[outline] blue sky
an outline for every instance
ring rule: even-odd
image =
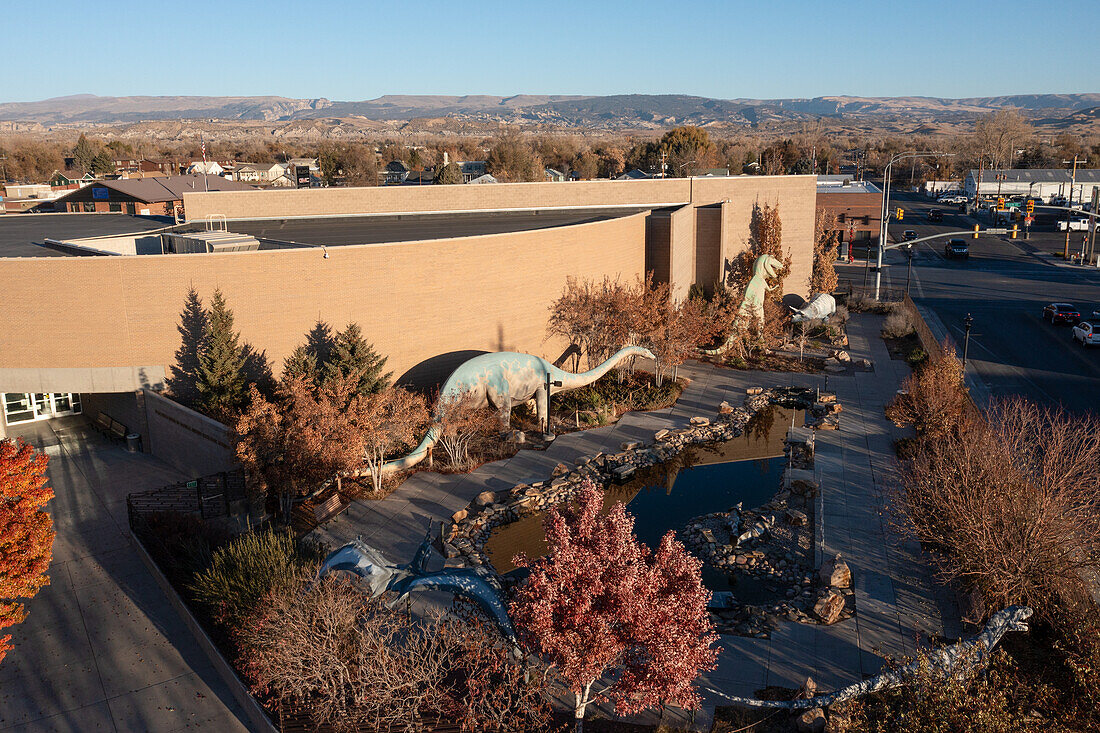
[[[52,0],[48,5],[15,1],[4,8],[6,74],[0,75],[0,102],[33,100],[78,93],[109,95],[276,95],[362,101],[385,94],[572,94],[681,93],[723,98],[767,98],[833,95],[962,97],[1030,93],[1100,92],[1100,52],[1096,0],[1070,0],[1056,3],[974,0],[906,2],[895,0],[811,1],[559,2],[415,2],[240,0],[208,1]]]

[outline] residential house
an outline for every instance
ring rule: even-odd
[[[237,181],[262,185],[271,184],[285,176],[288,170],[288,165],[280,163],[238,163],[234,169],[233,178]]]
[[[215,161],[198,161],[192,161],[185,172],[189,175],[201,174],[219,176],[224,175],[225,169],[222,165]]]

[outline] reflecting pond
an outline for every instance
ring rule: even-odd
[[[727,510],[740,502],[748,510],[769,501],[779,488],[786,461],[783,450],[787,427],[803,424],[803,411],[773,406],[755,416],[742,436],[719,444],[687,447],[679,456],[665,463],[642,470],[629,482],[605,489],[605,509],[622,500],[635,518],[635,532],[640,540],[654,548],[666,531],[683,529],[689,520],[702,514]],[[485,546],[485,553],[495,569],[502,574],[514,571],[513,557],[522,551],[535,558],[547,552],[542,527],[545,512],[539,512],[493,530]],[[730,582],[725,573],[704,567],[704,582],[711,590],[731,590]]]

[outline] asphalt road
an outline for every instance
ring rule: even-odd
[[[1033,228],[1029,242],[1004,237],[965,238],[970,246],[970,260],[944,259],[942,239],[916,246],[910,292],[916,302],[934,311],[961,348],[964,338],[963,320],[968,313],[975,318],[970,338],[969,363],[994,396],[1021,395],[1038,402],[1059,403],[1071,411],[1100,413],[1100,349],[1087,349],[1073,342],[1068,325],[1053,326],[1042,318],[1042,309],[1049,302],[1073,302],[1086,318],[1100,307],[1100,270],[1056,265],[1034,253],[1063,250],[1065,236],[1048,227]],[[948,231],[972,229],[974,221],[958,215],[956,207],[939,206],[919,194],[891,195],[891,207],[901,206],[906,210],[904,221],[890,224],[890,237],[900,241],[903,230],[912,229],[921,237]],[[889,252],[883,272],[883,287],[906,288],[906,258],[902,251]],[[838,267],[841,279],[863,284],[863,267]],[[944,222],[931,224],[924,212],[935,207],[944,211]],[[1080,233],[1071,233],[1071,243],[1080,248]]]

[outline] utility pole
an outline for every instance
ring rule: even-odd
[[[1063,161],[1063,164],[1067,164],[1072,163],[1071,184],[1069,191],[1066,216],[1066,233],[1064,247],[1063,259],[1068,262],[1069,256],[1070,232],[1070,223],[1072,204],[1073,190],[1075,186],[1076,169],[1078,162],[1078,156],[1076,153],[1072,161]]]

